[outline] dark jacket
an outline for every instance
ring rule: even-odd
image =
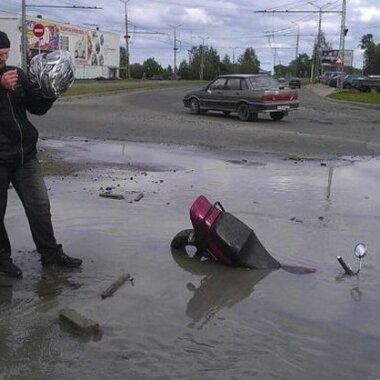
[[[38,94],[38,89],[32,87],[25,72],[17,68],[19,77],[18,82],[14,90],[7,90],[0,85],[0,164],[17,163],[22,164],[26,162],[36,154],[36,145],[38,138],[38,132],[28,119],[26,110],[33,114],[40,115],[45,114],[51,107],[55,99],[45,98]],[[5,71],[16,69],[17,67],[7,66],[0,69],[0,79]]]

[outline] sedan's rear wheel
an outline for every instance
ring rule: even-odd
[[[198,100],[195,98],[191,98],[190,103],[190,112],[193,114],[200,114],[200,106]]]
[[[272,120],[278,121],[282,120],[285,115],[284,112],[270,112],[270,116]]]
[[[237,112],[238,114],[238,118],[242,121],[247,121],[251,120],[252,115],[248,105],[245,103],[241,103],[238,107]]]

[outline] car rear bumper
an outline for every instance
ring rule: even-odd
[[[259,104],[251,104],[250,106],[251,112],[260,112],[264,113],[279,112],[287,112],[292,111],[298,109],[299,105],[299,104],[298,100],[297,102],[288,103],[284,103],[278,102],[279,103]]]

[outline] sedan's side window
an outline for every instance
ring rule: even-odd
[[[241,82],[241,89],[244,90],[248,90],[249,88],[246,80],[244,79],[242,79]]]
[[[225,90],[232,90],[237,91],[235,90],[240,90],[240,79],[238,78],[229,78],[225,87]]]
[[[214,82],[210,84],[209,89],[210,90],[222,90],[224,87],[226,80],[227,79],[221,78],[214,81]]]

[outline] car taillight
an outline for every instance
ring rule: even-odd
[[[295,91],[295,92],[284,94],[266,94],[261,97],[261,101],[262,103],[276,101],[288,101],[297,100],[298,98],[298,92]]]
[[[276,96],[273,94],[266,94],[261,97],[261,102],[263,103],[267,102],[276,101]]]

